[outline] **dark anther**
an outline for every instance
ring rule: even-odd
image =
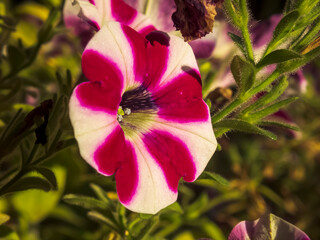
[[[153,101],[151,93],[144,88],[144,87],[141,86],[135,89],[131,90],[130,90],[124,93],[122,97],[122,102],[121,100],[120,106],[124,109],[128,108],[132,111],[130,112],[135,112],[143,110],[148,110],[155,109],[156,107],[154,101]]]

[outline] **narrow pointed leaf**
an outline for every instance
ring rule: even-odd
[[[200,179],[209,179],[213,180],[218,183],[224,186],[228,186],[229,184],[228,180],[223,177],[220,175],[212,172],[206,171],[204,171],[199,178]]]
[[[107,226],[116,231],[116,232],[120,232],[119,228],[117,227],[115,223],[99,212],[94,211],[90,211],[89,213],[88,211],[88,217]]]
[[[280,63],[278,66],[276,71],[283,73],[295,72],[296,71],[319,56],[320,56],[320,46],[317,46],[317,47],[308,52],[304,53],[302,58],[294,59],[284,62]]]
[[[300,15],[298,11],[292,11],[282,18],[275,29],[274,33],[273,34],[273,38],[269,45],[269,46],[273,46],[277,45],[278,42],[284,38],[288,36],[286,35],[292,30]]]
[[[63,197],[63,199],[64,201],[69,204],[79,206],[88,209],[92,210],[95,209],[108,209],[108,204],[107,204],[104,202],[90,197],[72,194],[68,194]]]
[[[231,70],[234,78],[236,82],[240,89],[240,93],[244,93],[251,88],[254,82],[255,76],[255,71],[253,66],[248,62],[237,55],[233,59],[231,63]]]
[[[90,184],[91,189],[93,190],[98,198],[104,202],[108,204],[111,204],[112,203],[108,196],[107,195],[107,194],[101,187],[97,185],[92,183],[93,184]]]
[[[285,49],[280,49],[272,52],[265,56],[257,65],[258,68],[260,68],[273,64],[277,64],[281,62],[287,61],[292,59],[301,58],[302,56],[294,51],[289,50]]]
[[[280,101],[265,108],[257,112],[252,113],[246,118],[253,122],[257,122],[259,120],[276,112],[283,107],[297,100],[299,98],[297,97],[293,97],[283,100]]]
[[[144,239],[148,239],[149,234],[154,226],[159,222],[159,216],[156,215],[156,216],[151,217],[148,221],[148,222],[141,230],[137,237],[137,239],[141,239],[142,240]]]
[[[288,86],[288,84],[287,77],[282,77],[276,85],[267,93],[261,97],[253,103],[248,106],[247,108],[242,111],[242,115],[246,115],[245,114],[257,109],[262,108],[260,107],[265,106],[270,103],[274,101],[280,97]]]
[[[268,131],[258,127],[248,122],[242,120],[234,119],[229,119],[216,123],[215,123],[214,127],[215,129],[224,128],[237,131],[262,135],[269,138],[273,140],[276,140],[277,138],[278,137],[274,134]]]
[[[243,53],[245,54],[245,46],[244,46],[242,38],[237,35],[230,32],[228,32],[229,37],[230,37],[242,52]]]
[[[259,126],[263,126],[278,127],[285,128],[296,131],[300,131],[300,128],[291,124],[285,123],[286,122],[274,121],[262,121],[258,123]]]

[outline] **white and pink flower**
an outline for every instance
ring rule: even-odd
[[[115,174],[116,185],[119,199],[125,206],[133,211],[147,213],[155,213],[177,200],[177,188],[181,176],[185,181],[193,182],[203,171],[215,150],[217,144],[212,128],[209,110],[202,98],[201,81],[196,60],[191,47],[180,38],[161,32],[156,31],[149,34],[145,37],[128,26],[113,22],[106,22],[89,42],[82,55],[82,67],[84,75],[91,81],[82,83],[75,88],[70,100],[70,117],[82,157],[101,174],[109,176]]]

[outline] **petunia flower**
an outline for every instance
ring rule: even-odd
[[[155,213],[177,200],[178,183],[181,177],[188,182],[192,182],[201,174],[215,150],[217,145],[211,123],[209,110],[202,98],[201,87],[201,80],[195,57],[190,46],[184,42],[181,38],[156,31],[144,37],[129,27],[115,22],[109,22],[104,25],[89,42],[82,55],[82,69],[84,74],[91,81],[82,83],[75,88],[70,100],[70,117],[79,146],[81,156],[94,168],[100,173],[107,176],[115,174],[116,186],[120,202],[132,211],[147,213]]]

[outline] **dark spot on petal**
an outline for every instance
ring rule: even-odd
[[[198,81],[201,86],[202,84],[201,78],[200,74],[193,69],[187,66],[182,66],[182,68],[181,68],[184,72],[188,74],[194,78]]]
[[[154,47],[154,42],[158,42],[160,44],[164,46],[169,46],[170,38],[168,34],[164,32],[158,31],[154,31],[150,33],[146,36],[146,38]]]

